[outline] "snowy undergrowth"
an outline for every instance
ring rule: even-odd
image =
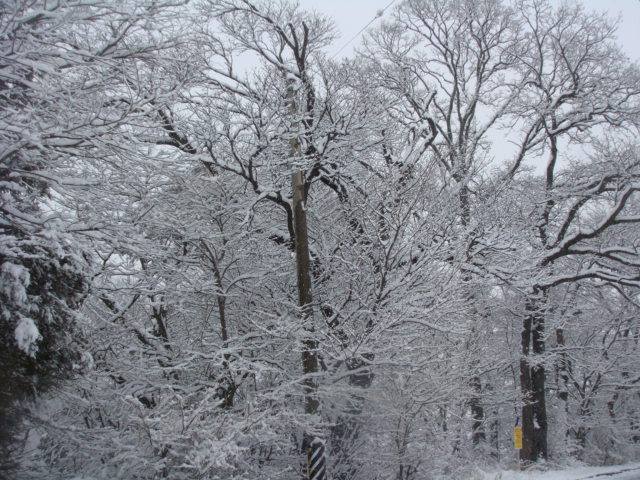
[[[556,470],[552,470],[544,472],[536,471],[513,471],[483,472],[472,480],[479,480],[588,480],[640,480],[640,463],[633,463],[624,465],[600,467],[592,467],[578,466],[566,469]]]

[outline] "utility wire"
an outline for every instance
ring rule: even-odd
[[[394,4],[396,0],[391,0],[384,8],[378,11],[375,17],[371,20],[359,31],[338,50],[334,54],[331,58],[333,59],[361,34],[373,23],[379,18],[383,16],[386,10]]]

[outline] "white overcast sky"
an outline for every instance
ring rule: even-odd
[[[376,12],[388,5],[391,0],[299,0],[300,6],[304,9],[312,9],[330,16],[334,21],[341,34],[341,38],[335,42],[334,51],[336,51],[350,39],[363,27],[376,16]],[[584,0],[583,4],[589,9],[602,10],[608,11],[612,16],[621,16],[621,23],[618,33],[620,43],[630,58],[636,61],[640,60],[640,0]],[[339,56],[348,56],[361,39],[357,38],[346,48],[341,52]],[[562,0],[553,0],[554,3],[560,4]],[[401,2],[396,0],[395,5]],[[372,23],[372,27],[378,22]]]
[[[331,50],[334,54],[359,32],[368,23],[375,18],[377,12],[387,6],[392,0],[298,0],[302,9],[313,10],[331,17],[340,33],[340,38],[335,42]],[[587,9],[605,11],[615,18],[620,17],[620,24],[618,30],[618,42],[630,59],[640,63],[640,0],[582,0]],[[493,138],[493,154],[495,158],[509,158],[513,155],[512,147],[505,142],[501,132],[499,137]],[[362,33],[338,54],[338,58],[352,55],[354,47],[360,44]],[[542,158],[529,160],[538,173],[542,173],[546,161]],[[583,150],[570,147],[571,155],[580,155]],[[571,3],[579,0],[550,0],[555,4],[560,5],[563,1]],[[387,17],[393,7],[402,1],[395,0],[394,5],[387,10],[383,16]],[[374,27],[381,19],[377,19],[370,28]]]

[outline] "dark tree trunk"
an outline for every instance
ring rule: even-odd
[[[297,272],[299,305],[301,310],[303,329],[307,334],[303,341],[303,350],[302,354],[303,372],[306,377],[304,381],[305,391],[305,410],[309,415],[317,412],[318,404],[315,392],[316,388],[315,381],[310,375],[318,372],[317,345],[311,336],[313,332],[313,316],[310,269],[310,259],[308,241],[308,234],[304,193],[304,173],[300,171],[293,174],[292,180],[293,200],[293,211],[295,234],[295,251]]]
[[[545,351],[544,328],[544,310],[546,298],[546,291],[539,289],[534,289],[533,295],[527,300],[523,325],[521,340],[522,355],[520,363],[520,375],[521,391],[523,399],[522,417],[523,444],[520,453],[520,460],[526,464],[548,458],[546,401],[545,394],[545,384],[546,374],[544,366],[541,362],[541,356]]]
[[[567,409],[569,373],[570,367],[565,348],[566,348],[564,330],[561,328],[556,328],[556,341],[558,350],[557,373],[557,384],[558,397],[563,403],[565,410]]]
[[[470,385],[474,394],[470,400],[470,409],[473,420],[472,429],[472,438],[474,445],[478,445],[480,442],[484,442],[486,438],[484,427],[485,414],[484,409],[480,401],[481,387],[482,389],[481,381],[478,376],[474,376],[471,380]]]
[[[305,376],[303,382],[305,394],[305,413],[312,415],[317,414],[318,404],[316,393],[316,384],[311,375],[318,372],[317,344],[313,338],[313,312],[311,282],[311,266],[308,239],[308,231],[306,211],[306,201],[305,174],[303,170],[293,172],[291,179],[292,197],[292,209],[295,238],[295,253],[298,289],[298,303],[301,311],[302,329],[305,334],[303,339],[302,362],[303,372]],[[289,84],[287,91],[289,103],[289,110],[293,118],[299,115],[295,100],[294,84]],[[301,155],[299,139],[294,135],[290,141],[290,150],[291,156],[294,161]]]

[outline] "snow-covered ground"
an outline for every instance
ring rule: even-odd
[[[483,480],[640,480],[640,463],[633,463],[624,465],[604,467],[576,467],[567,469],[542,472],[530,471],[506,471],[486,473],[480,477]]]

